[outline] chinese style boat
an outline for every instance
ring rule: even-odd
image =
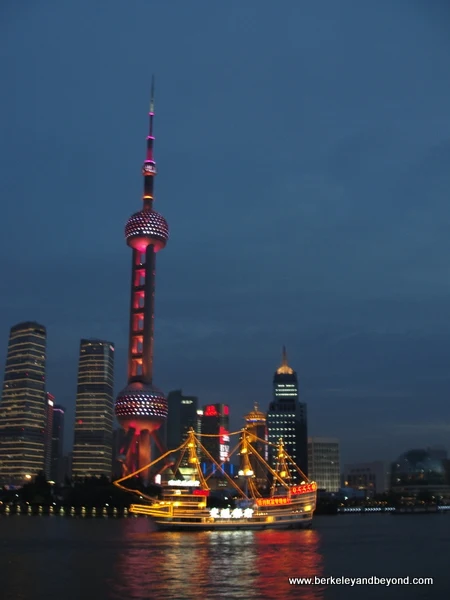
[[[159,529],[182,530],[240,530],[308,528],[312,526],[313,513],[316,507],[317,484],[309,480],[286,452],[282,441],[276,446],[251,434],[245,429],[236,433],[240,435],[239,443],[233,451],[239,450],[241,467],[237,481],[230,477],[221,465],[217,463],[201,443],[200,436],[191,429],[185,442],[174,450],[170,451],[144,467],[114,482],[117,487],[138,495],[145,502],[130,505],[130,513],[151,517]],[[199,452],[217,467],[235,493],[234,504],[223,509],[209,505],[212,499],[210,486],[200,467]],[[152,497],[122,484],[143,472],[149,473],[158,463],[162,463],[156,479],[161,481],[159,497]],[[266,493],[260,490],[255,482],[254,466],[256,461],[263,465],[271,481]],[[256,441],[274,447],[277,465],[273,469],[255,449]],[[180,469],[181,464],[189,464],[191,473],[188,477],[182,477]],[[166,462],[171,454],[178,455],[177,461]]]

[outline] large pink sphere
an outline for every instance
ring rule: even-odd
[[[169,236],[169,230],[167,222],[162,215],[152,209],[150,210],[142,210],[132,215],[129,219],[125,227],[125,236],[128,245],[144,253],[148,245],[152,244],[156,252],[165,247]]]

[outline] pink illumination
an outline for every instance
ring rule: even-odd
[[[229,407],[226,405],[224,405],[223,410],[223,414],[225,415],[229,415]]]
[[[167,401],[163,393],[152,385],[154,320],[153,306],[154,302],[155,253],[164,248],[169,238],[169,227],[164,217],[152,209],[154,178],[158,172],[153,157],[154,82],[152,82],[151,102],[149,114],[150,118],[147,146],[146,158],[142,166],[144,181],[143,208],[128,219],[125,228],[126,244],[133,249],[133,259],[131,289],[131,304],[128,367],[128,384],[117,396],[114,407],[117,420],[126,431],[127,441],[121,453],[125,473],[131,473],[150,462],[153,443],[157,445],[161,454],[165,451],[158,440],[157,431],[166,420],[168,412]],[[145,480],[150,476],[150,472],[141,475]]]
[[[128,221],[125,228],[125,235],[128,245],[140,252],[145,252],[147,246],[153,244],[156,253],[165,246],[169,237],[169,230],[167,222],[160,214],[153,210],[143,210],[132,215]]]
[[[213,405],[209,405],[205,407],[204,416],[210,417],[211,416],[218,417],[219,415],[215,406]]]

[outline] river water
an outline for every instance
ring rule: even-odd
[[[387,514],[358,515],[315,517],[313,530],[295,531],[173,533],[155,531],[150,521],[143,518],[112,519],[108,518],[93,519],[58,517],[0,516],[0,600],[185,600],[222,599],[258,600],[319,599],[425,599],[442,600],[450,598],[450,515],[426,515],[394,516]],[[343,577],[433,577],[434,585],[392,585],[388,587],[376,585],[289,585],[289,577]]]

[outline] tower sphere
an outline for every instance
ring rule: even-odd
[[[167,418],[168,410],[168,403],[163,393],[152,385],[140,382],[132,382],[121,391],[115,401],[115,416],[122,427],[126,429],[130,428],[134,428],[137,434],[142,430],[156,431]]]
[[[169,237],[169,230],[168,225],[164,217],[154,210],[144,210],[135,213],[129,218],[125,228],[125,236],[128,245],[133,248],[142,252],[151,244],[154,246],[154,251],[156,252],[165,247],[167,241]]]

